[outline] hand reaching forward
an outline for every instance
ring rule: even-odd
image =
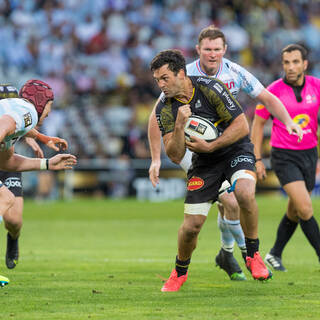
[[[68,148],[68,144],[66,140],[58,137],[48,137],[49,139],[47,143],[46,144],[48,147],[56,151],[62,150],[66,150]]]
[[[53,157],[49,159],[49,170],[62,170],[71,169],[77,164],[77,160],[75,156],[70,154],[58,154]]]

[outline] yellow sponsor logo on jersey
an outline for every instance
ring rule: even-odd
[[[309,123],[310,122],[310,118],[309,115],[305,114],[298,114],[300,115],[296,115],[293,119],[294,122],[298,124],[301,128],[305,128]]]

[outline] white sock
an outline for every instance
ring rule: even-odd
[[[233,238],[234,238],[238,245],[238,246],[242,252],[246,251],[246,247],[244,234],[242,229],[241,227],[240,220],[232,220],[224,219],[225,222],[229,229],[232,234]]]
[[[229,252],[233,252],[234,244],[234,238],[229,228],[227,223],[226,223],[225,219],[222,218],[220,212],[218,212],[218,216],[217,223],[221,233],[221,244],[223,249]]]

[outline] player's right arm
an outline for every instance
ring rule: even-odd
[[[303,132],[300,126],[293,121],[284,105],[278,97],[277,97],[266,89],[264,89],[257,97],[257,99],[263,103],[270,113],[276,117],[278,119],[285,125],[287,130],[289,134],[296,133],[298,136],[298,142],[300,142],[301,141],[303,136]]]
[[[303,132],[300,126],[293,121],[290,116],[286,108],[280,99],[271,92],[264,87],[256,77],[252,75],[249,71],[235,63],[232,63],[232,70],[238,74],[241,81],[241,89],[246,93],[253,98],[258,100],[263,103],[270,113],[284,124],[289,134],[295,133],[299,136],[298,141],[300,142],[303,136]]]
[[[151,163],[149,169],[149,178],[151,182],[154,187],[159,183],[159,175],[161,164],[161,133],[157,122],[155,113],[155,109],[159,101],[159,99],[158,99],[149,117],[148,128],[148,134],[149,146],[151,154]]]
[[[266,169],[261,159],[262,159],[262,150],[261,152],[264,133],[264,126],[267,121],[267,119],[265,119],[256,114],[255,114],[252,125],[251,132],[251,140],[254,145],[254,153],[257,160],[256,163],[256,171],[258,179],[261,180],[265,179],[267,175],[266,173]]]
[[[185,138],[184,127],[188,119],[191,115],[190,105],[184,105],[179,107],[175,123],[173,132],[168,133],[163,136],[163,140],[166,152],[171,161],[177,164],[179,164],[183,158],[185,154],[186,150]]]
[[[33,158],[25,157],[15,153],[13,153],[13,146],[8,150],[2,151],[0,154],[0,169],[5,171],[14,172],[32,171],[43,170],[61,170],[72,169],[74,165],[76,165],[77,161],[76,156],[69,154],[58,154],[51,158],[47,160],[48,159]]]

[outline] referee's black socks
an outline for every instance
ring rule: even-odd
[[[303,232],[316,252],[319,258],[320,258],[320,236],[319,227],[317,222],[313,215],[309,220],[304,220],[300,219],[300,225]]]
[[[297,222],[293,221],[288,218],[286,213],[285,213],[278,227],[276,238],[274,245],[270,251],[270,255],[271,254],[277,257],[281,258],[284,248],[288,242],[295,231],[298,224]]]

